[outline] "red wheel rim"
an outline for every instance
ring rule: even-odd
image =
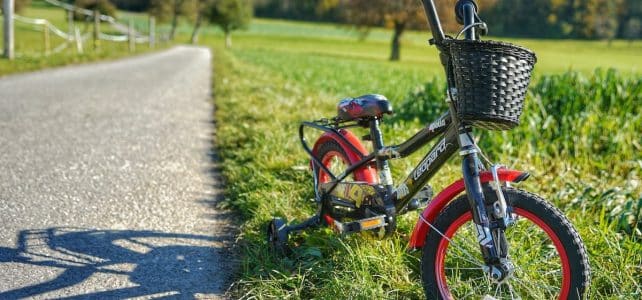
[[[561,291],[558,299],[566,299],[570,291],[570,265],[568,256],[563,246],[561,241],[550,227],[545,222],[535,215],[523,209],[515,207],[514,209],[517,214],[528,219],[534,223],[540,228],[544,230],[553,243],[560,256],[562,271],[562,282]],[[451,294],[448,288],[445,271],[445,265],[444,261],[449,244],[448,240],[452,238],[455,232],[464,224],[472,219],[472,214],[467,212],[454,221],[448,228],[444,234],[448,239],[443,238],[441,240],[438,246],[437,253],[437,257],[435,265],[435,271],[438,275],[437,282],[440,293],[444,299],[454,299]]]

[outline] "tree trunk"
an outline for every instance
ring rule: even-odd
[[[192,34],[190,40],[191,44],[196,44],[198,41],[198,34],[201,26],[203,14],[201,9],[199,9],[197,13],[197,17]]]
[[[174,40],[175,33],[177,25],[177,17],[178,17],[176,12],[174,12],[172,21],[171,28],[169,36],[169,40]]]
[[[393,38],[391,44],[391,50],[390,61],[399,61],[400,59],[400,40],[405,28],[406,23],[404,22],[395,21],[394,26],[394,31]]]
[[[226,31],[225,34],[225,38],[226,48],[228,48],[228,49],[232,47],[232,44],[231,31]]]
[[[180,13],[180,8],[182,4],[183,0],[174,0],[174,3],[172,21],[169,37],[170,40],[174,40],[176,28],[177,27],[178,17]]]

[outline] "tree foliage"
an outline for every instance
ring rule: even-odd
[[[183,16],[192,20],[196,18],[198,5],[201,0],[151,0],[149,8],[149,12],[161,22],[171,21],[171,27],[169,35],[169,39],[173,40],[175,35],[179,17]]]
[[[619,17],[620,23],[618,30],[618,37],[629,39],[637,39],[642,38],[642,1],[638,0],[625,0],[622,6],[621,13]]]
[[[323,2],[335,2],[339,0],[265,0],[255,0],[254,2],[256,15],[262,17],[267,17],[299,20],[316,21],[339,21],[338,12],[330,13],[326,11],[318,11],[319,6],[323,6]],[[337,5],[331,5],[332,8]]]
[[[231,48],[231,35],[232,31],[245,28],[249,23],[253,15],[253,9],[251,0],[216,0],[206,8],[206,12],[205,14],[209,22],[220,27],[225,34],[226,38],[226,46]]]
[[[186,17],[190,19],[194,19],[196,14],[196,8],[199,2],[202,2],[202,0],[150,0],[149,9],[150,14],[156,17],[160,21],[171,21],[175,15],[178,16],[182,16]]]
[[[31,4],[31,0],[14,0],[14,11],[17,12],[21,12],[23,9]],[[0,10],[3,9],[4,1],[5,0],[0,0]]]
[[[118,9],[130,11],[141,12],[146,11],[150,8],[151,0],[111,0]]]
[[[539,37],[543,38],[564,38],[603,39],[624,38],[633,39],[642,38],[642,1],[637,0],[476,0],[482,17],[488,24],[492,35]],[[347,10],[351,5],[354,11],[359,12],[369,20],[375,20],[379,22],[370,22],[371,26],[392,26],[383,21],[383,10],[389,11],[390,6],[403,5],[410,11],[420,6],[420,1],[344,0],[255,0],[257,16],[317,21],[337,21],[354,25],[360,20],[346,17],[346,15],[355,16]],[[455,22],[454,7],[457,0],[434,0],[445,31],[452,33],[458,32],[461,26]],[[420,22],[406,24],[406,28],[426,29],[425,20],[417,20]]]
[[[116,17],[116,11],[117,11],[116,7],[113,3],[108,0],[75,0],[72,5],[90,10],[98,10],[101,14]],[[79,20],[84,19],[87,17],[85,15],[76,13],[74,18]]]

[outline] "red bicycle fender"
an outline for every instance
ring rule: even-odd
[[[330,132],[326,132],[316,141],[312,151],[315,156],[320,145],[329,140],[334,140],[341,146],[350,160],[350,164],[354,164],[360,161],[362,156],[369,155],[366,149],[359,139],[351,132],[345,129],[341,129],[337,131],[361,153],[355,153],[352,148],[344,142],[344,140],[339,137],[334,133]],[[376,169],[365,166],[354,171],[355,180],[371,183],[378,183],[378,175]]]
[[[465,190],[463,179],[460,179],[449,186],[442,191],[431,201],[426,209],[421,213],[420,217],[415,226],[409,241],[409,249],[420,249],[424,245],[426,237],[429,231],[430,227],[427,222],[433,224],[439,214],[447,204],[451,202],[457,196]],[[526,179],[528,174],[528,173],[520,171],[504,169],[498,169],[498,176],[500,181],[511,182],[518,182]],[[493,180],[492,173],[487,171],[480,173],[480,179],[481,183],[487,183]]]

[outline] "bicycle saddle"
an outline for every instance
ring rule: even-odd
[[[375,117],[380,118],[384,114],[392,114],[393,112],[391,104],[385,96],[376,94],[370,94],[352,98],[347,98],[340,101],[337,108],[338,112],[338,118],[343,121],[347,121],[364,118],[370,118]]]

